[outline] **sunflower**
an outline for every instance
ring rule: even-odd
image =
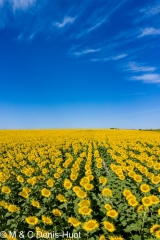
[[[45,197],[50,197],[51,193],[50,190],[49,190],[45,188],[44,187],[41,191],[41,195]]]
[[[32,206],[37,207],[35,208],[40,208],[40,203],[37,201],[33,199],[31,202]]]
[[[154,176],[151,178],[151,182],[154,184],[158,184],[160,182],[160,178],[158,176]]]
[[[60,174],[58,173],[54,173],[54,178],[58,179],[59,177],[60,179]]]
[[[103,224],[106,230],[108,230],[110,232],[114,232],[115,230],[115,226],[111,223],[107,221],[104,221]]]
[[[88,174],[88,177],[90,181],[94,179],[94,177],[91,173],[89,176]]]
[[[8,209],[8,204],[3,200],[4,201],[0,201],[0,206],[5,207],[3,208]]]
[[[84,185],[85,190],[89,191],[93,189],[94,185],[93,187],[93,184],[88,183]]]
[[[69,223],[75,227],[77,227],[82,223],[80,221],[75,218],[71,217],[69,218],[68,219],[68,223]]]
[[[131,195],[131,191],[127,189],[126,188],[123,192],[123,196],[127,197],[130,193]]]
[[[107,210],[111,210],[112,208],[112,206],[111,205],[107,203],[107,204],[104,205],[105,209]]]
[[[122,182],[125,178],[125,176],[123,175],[119,175],[119,178]]]
[[[128,204],[133,207],[136,207],[138,204],[137,200],[134,198],[132,198],[128,200]]]
[[[66,202],[67,201],[65,197],[61,194],[59,194],[55,197],[61,202]]]
[[[160,209],[158,209],[158,215],[160,215]]]
[[[58,216],[58,217],[62,215],[62,212],[58,209],[53,209],[52,212],[54,216]]]
[[[71,182],[69,179],[65,179],[64,182],[64,184],[63,184],[66,189],[70,189],[72,187],[72,183]]]
[[[88,200],[81,200],[78,204],[78,206],[82,207],[85,206],[90,206],[90,201]]]
[[[106,240],[105,235],[100,235],[99,240]]]
[[[29,216],[31,217],[28,217],[25,219],[28,224],[31,225],[36,225],[38,222],[38,218],[34,216]]]
[[[159,230],[158,231],[157,230],[155,234],[156,238],[160,239],[160,230]]]
[[[18,175],[17,177],[17,181],[21,183],[23,183],[24,182],[24,178],[22,176]]]
[[[138,213],[145,210],[144,206],[142,205],[140,205],[137,209],[137,211]]]
[[[94,230],[99,227],[99,225],[97,221],[95,220],[90,220],[84,223],[82,228],[86,231],[90,231]]]
[[[104,188],[102,191],[102,195],[106,196],[107,197],[112,197],[112,190],[108,188]]]
[[[133,179],[137,182],[140,183],[138,182],[142,182],[142,176],[140,175],[135,175]]]
[[[112,218],[116,218],[118,216],[118,212],[116,210],[112,209],[113,210],[109,210],[107,213],[107,217],[108,216]]]
[[[8,206],[8,211],[14,213],[12,212],[17,212],[21,209],[15,205],[12,204]]]
[[[2,192],[6,194],[10,194],[11,190],[9,187],[5,186],[3,186],[1,190]]]
[[[76,194],[79,198],[83,198],[87,197],[87,196],[86,192],[85,192],[81,190],[80,190],[76,192]]]
[[[154,235],[157,231],[160,231],[160,225],[158,224],[153,225],[150,229],[150,233]]]
[[[75,181],[77,178],[78,177],[77,174],[70,174],[70,179],[73,181]]]
[[[19,195],[25,198],[28,198],[29,196],[28,192],[24,191],[20,191],[22,192],[19,192]]]
[[[152,202],[152,204],[156,204],[155,205],[159,203],[159,198],[157,196],[153,195],[151,195],[150,198]]]
[[[75,186],[72,188],[75,193],[78,191],[82,190],[81,189],[79,186]]]
[[[31,191],[32,190],[26,187],[23,187],[22,190],[24,192],[30,193]]]
[[[100,176],[99,179],[99,183],[103,184],[104,186],[107,182],[107,178],[106,178],[102,176]]]
[[[51,186],[52,188],[55,182],[52,178],[48,179],[46,182],[47,186],[51,188]]]
[[[51,218],[47,216],[42,215],[42,220],[45,224],[50,225],[54,224],[53,223]]]
[[[89,178],[87,177],[83,177],[80,182],[80,185],[83,186],[88,183],[89,183]]]
[[[78,210],[79,213],[83,215],[90,215],[92,211],[92,209],[91,209],[87,206],[83,206],[82,208],[81,206]]]
[[[102,167],[102,164],[100,163],[96,163],[96,167],[99,169],[103,168]]]
[[[142,204],[147,207],[152,205],[152,201],[150,197],[143,197],[142,200]]]
[[[132,193],[130,194],[126,197],[126,200],[129,201],[129,199],[136,199],[136,198]]]
[[[144,193],[151,191],[150,190],[150,186],[147,184],[143,184],[140,186],[140,190]]]

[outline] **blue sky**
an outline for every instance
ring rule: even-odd
[[[0,129],[61,128],[108,128],[112,127],[123,128],[160,128],[160,26],[160,2],[152,0],[124,0],[120,1],[116,0],[67,0],[0,0]]]

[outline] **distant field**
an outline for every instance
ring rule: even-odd
[[[13,239],[55,239],[122,240],[147,240],[160,239],[160,131],[118,130],[112,130],[14,130],[0,131],[0,189],[0,238]]]

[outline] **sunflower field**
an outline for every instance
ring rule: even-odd
[[[11,240],[22,239],[55,239],[122,240],[149,240],[160,239],[160,131],[116,130],[0,130],[0,238]],[[26,234],[30,231],[30,235]]]

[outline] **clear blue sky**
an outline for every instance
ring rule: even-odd
[[[96,0],[67,0],[0,0],[0,129],[54,128],[108,128],[112,127],[123,128],[160,128],[160,2],[152,0]]]

